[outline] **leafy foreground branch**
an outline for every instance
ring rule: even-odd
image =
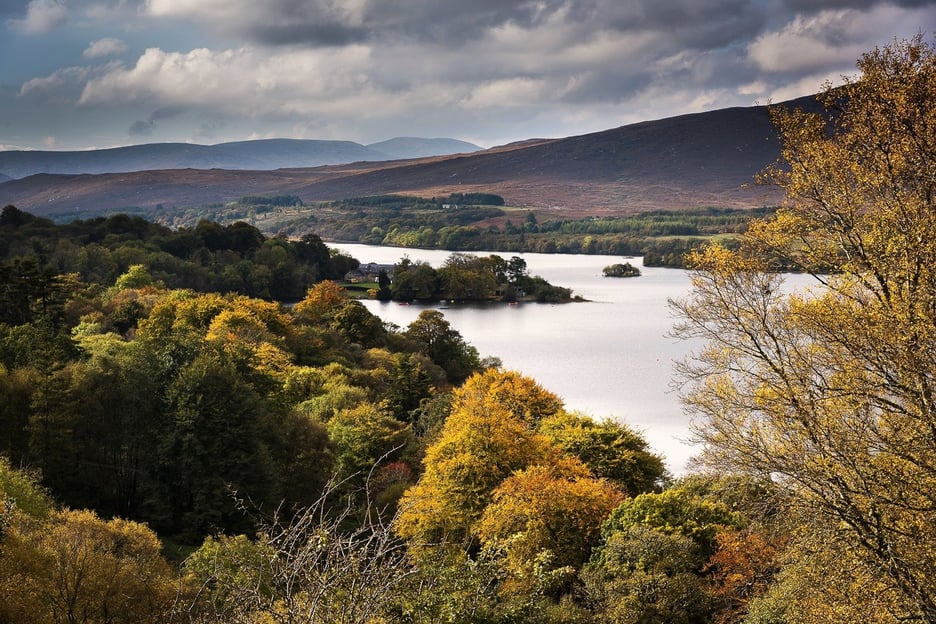
[[[282,508],[269,520],[258,520],[257,538],[249,541],[245,536],[209,538],[184,564],[185,583],[198,588],[184,611],[195,622],[302,622],[328,624],[365,624],[374,622],[394,608],[401,585],[417,571],[407,560],[405,544],[393,535],[389,524],[369,519],[355,528],[347,528],[353,514],[349,506],[339,514],[329,513],[339,489],[333,481],[316,503],[295,513],[284,514]]]

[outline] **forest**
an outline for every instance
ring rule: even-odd
[[[620,422],[567,411],[560,397],[467,344],[438,310],[426,310],[406,328],[384,326],[328,273],[347,261],[313,239],[250,242],[248,226],[201,225],[214,248],[193,244],[184,283],[174,283],[168,253],[124,230],[162,227],[129,217],[97,221],[77,225],[75,239],[47,248],[22,232],[52,225],[13,208],[0,216],[0,242],[17,252],[0,273],[0,622],[227,622],[560,624],[747,624],[936,622],[936,411],[936,261],[936,50],[919,36],[862,55],[859,76],[819,95],[830,115],[773,109],[785,160],[762,175],[787,190],[788,203],[773,216],[753,221],[734,247],[711,244],[689,254],[693,291],[673,305],[676,335],[705,344],[675,370],[701,449],[690,474],[671,476],[640,432]],[[272,300],[265,271],[225,246],[264,248],[282,249],[274,254],[308,280],[294,306]],[[816,276],[817,289],[792,293],[782,289],[775,259]],[[49,260],[83,258],[82,249],[115,263],[59,270]],[[260,295],[226,286],[236,273]],[[140,255],[163,259],[164,266],[138,262]],[[108,236],[132,243],[107,247]]]

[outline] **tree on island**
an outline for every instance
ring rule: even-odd
[[[636,277],[642,275],[639,269],[628,262],[623,263],[618,263],[604,267],[603,274],[606,277]]]

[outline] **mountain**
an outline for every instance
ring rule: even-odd
[[[0,205],[11,204],[37,214],[52,216],[81,216],[136,207],[187,207],[233,200],[248,195],[292,194],[307,202],[392,193],[442,197],[453,192],[483,192],[501,194],[509,205],[522,206],[560,216],[597,216],[631,213],[648,210],[707,206],[752,207],[775,204],[782,198],[778,189],[752,185],[754,175],[779,157],[779,144],[765,106],[731,108],[644,122],[595,133],[559,139],[534,139],[477,152],[404,161],[366,162],[271,171],[177,170],[95,175],[39,175],[0,184]],[[816,108],[812,98],[785,103],[806,108]]]
[[[283,168],[311,167],[360,161],[379,161],[457,153],[482,149],[471,144],[451,139],[432,139],[400,138],[368,146],[349,141],[274,139],[233,142],[210,145],[175,143],[148,144],[108,149],[81,151],[0,151],[0,181],[10,178],[20,178],[39,173],[80,174],[121,173],[162,169],[202,169],[269,170]]]
[[[445,138],[429,138],[399,137],[376,143],[370,144],[365,147],[387,155],[391,159],[408,159],[429,157],[439,155],[476,152],[484,149],[476,145],[463,141]]]

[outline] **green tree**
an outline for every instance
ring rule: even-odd
[[[368,311],[366,307],[357,301],[348,301],[345,305],[335,312],[330,321],[330,327],[339,333],[346,341],[368,347],[378,346],[384,339],[386,332],[380,319]]]
[[[153,284],[153,279],[149,272],[143,264],[136,264],[129,267],[127,271],[117,278],[115,285],[115,289],[122,290],[132,288],[139,288]]]
[[[18,511],[34,518],[46,518],[53,510],[54,506],[49,494],[40,484],[38,475],[34,472],[13,468],[9,460],[5,456],[0,455],[0,516],[0,540],[2,537],[3,531],[12,519],[12,515]]]
[[[507,276],[511,285],[515,286],[519,286],[521,282],[521,279],[527,275],[527,264],[525,260],[518,256],[512,256],[507,262]]]
[[[606,277],[636,277],[641,275],[640,270],[629,263],[618,263],[604,267],[603,274]]]
[[[387,390],[384,399],[385,404],[389,412],[399,420],[415,424],[418,415],[417,411],[424,400],[431,398],[433,387],[431,377],[425,369],[419,356],[412,354],[395,354]]]
[[[777,110],[774,115],[782,140],[783,163],[765,175],[785,189],[789,200],[774,219],[754,223],[737,253],[714,247],[692,256],[694,289],[690,297],[675,306],[681,316],[680,335],[706,339],[710,345],[685,366],[687,404],[701,417],[698,433],[707,446],[708,460],[724,469],[771,478],[785,490],[808,524],[834,526],[856,557],[869,569],[881,569],[894,592],[901,597],[900,619],[936,623],[936,580],[933,493],[936,489],[933,398],[936,394],[936,360],[931,356],[936,340],[936,209],[936,52],[919,37],[865,53],[858,62],[860,76],[820,96],[828,115]],[[815,274],[822,287],[808,293],[787,293],[772,268],[791,265]]]
[[[373,404],[364,403],[354,408],[341,411],[328,421],[327,430],[335,448],[335,475],[342,483],[345,488],[356,492],[367,485],[372,473],[379,463],[388,463],[404,459],[410,459],[414,450],[415,440],[410,426],[390,416]]]
[[[33,394],[45,376],[41,371],[34,368],[18,368],[8,369],[0,363],[0,453],[18,463],[26,459],[28,451],[29,433],[29,422]]]
[[[696,574],[699,564],[699,546],[686,536],[678,533],[667,533],[642,525],[633,525],[612,533],[582,572],[586,593],[593,606],[597,622],[612,624],[707,624],[711,613],[712,601],[704,580]]]
[[[539,431],[565,452],[581,459],[596,476],[605,478],[617,484],[631,496],[660,489],[668,475],[661,455],[652,453],[646,440],[634,430],[626,425],[608,420],[599,423],[585,416],[560,412],[540,422]]]
[[[404,301],[415,300],[433,300],[439,298],[439,280],[438,273],[427,263],[421,262],[413,263],[407,258],[403,258],[394,268],[394,277],[391,289],[394,299]]]
[[[244,517],[235,507],[234,495],[251,499],[257,504],[276,499],[269,446],[271,421],[270,406],[245,379],[231,360],[222,353],[206,350],[180,371],[178,377],[167,390],[168,408],[173,421],[162,442],[160,483],[164,489],[161,493],[168,517],[160,518],[159,525],[171,531],[184,531],[189,537],[207,534],[221,527],[243,527]]]
[[[419,351],[445,370],[451,383],[459,383],[481,367],[477,350],[466,342],[457,330],[453,329],[442,313],[436,310],[424,310],[407,328],[403,335],[415,342]]]
[[[457,253],[450,255],[438,272],[443,297],[452,300],[483,300],[492,297],[497,287],[497,275],[492,258],[478,258],[468,254]]]

